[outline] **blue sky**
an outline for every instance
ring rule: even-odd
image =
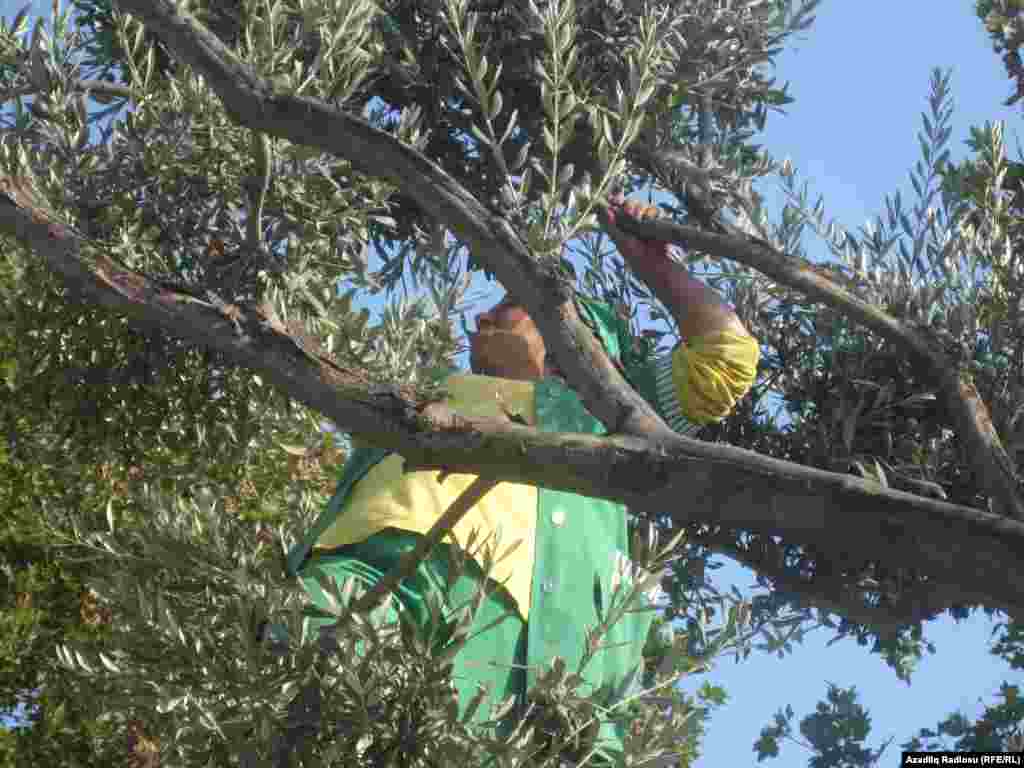
[[[773,115],[760,141],[776,158],[790,157],[811,186],[812,195],[824,194],[827,213],[854,230],[883,208],[884,195],[899,188],[910,194],[907,172],[919,155],[916,135],[927,99],[930,70],[936,66],[953,68],[952,86],[956,108],[950,145],[955,159],[963,156],[968,127],[989,120],[1007,120],[1010,147],[1015,146],[1021,117],[1017,111],[1000,106],[1010,87],[968,0],[902,0],[898,2],[825,0],[814,27],[780,57],[776,71],[781,81],[790,80],[795,101],[785,116]],[[845,687],[855,685],[873,719],[872,747],[892,736],[896,738],[882,764],[895,764],[895,746],[921,727],[932,727],[954,709],[976,717],[985,702],[990,702],[1010,670],[987,653],[992,624],[982,617],[956,625],[943,619],[928,626],[926,636],[938,646],[938,653],[922,661],[909,687],[899,682],[882,661],[848,640],[826,650],[827,634],[809,640],[786,659],[758,655],[738,664],[725,659],[706,676],[686,683],[691,691],[706,679],[727,689],[731,700],[711,721],[700,768],[754,764],[753,742],[778,708],[790,704],[801,718],[826,694],[826,681]],[[744,592],[753,579],[748,571],[729,565],[716,573],[723,588],[734,582]],[[789,768],[807,765],[808,752],[789,744],[770,766]],[[25,3],[0,0],[0,13],[10,19]],[[761,189],[770,203],[782,200],[771,184]],[[47,14],[50,2],[35,2],[34,9]],[[810,251],[824,257],[824,247]]]

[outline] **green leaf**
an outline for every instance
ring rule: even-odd
[[[524,166],[528,158],[531,146],[529,142],[522,145],[513,161],[509,167],[509,171],[517,171]]]
[[[559,152],[571,141],[575,134],[575,120],[570,118],[561,122],[558,129],[559,145]]]
[[[614,148],[616,144],[610,120],[606,114],[602,114],[601,119],[601,127],[603,132],[603,136],[606,144],[609,148]]]
[[[576,67],[577,53],[578,47],[574,43],[565,54],[564,67],[566,72],[574,72]]]
[[[479,126],[474,123],[470,127],[471,132],[474,137],[485,146],[490,146],[492,142]]]
[[[518,108],[513,110],[499,142],[499,146],[505,143],[511,135],[517,124],[518,116]]]
[[[491,97],[491,103],[488,112],[488,118],[493,121],[501,112],[503,104],[502,95],[499,90],[495,90]]]
[[[63,727],[66,717],[66,709],[65,702],[61,702],[52,712],[51,717],[50,717],[53,728],[58,731]]]
[[[469,98],[472,99],[473,95],[472,91],[462,78],[456,77],[454,81],[456,88]]]
[[[572,178],[575,168],[572,163],[567,163],[559,171],[557,179],[557,186],[560,188],[565,186]]]
[[[557,51],[560,57],[566,55],[572,43],[575,36],[575,25],[570,22],[562,24],[559,30],[557,39],[558,45]],[[570,74],[567,70],[565,74]]]
[[[557,114],[555,99],[556,95],[555,88],[542,83],[541,88],[542,104],[545,116],[552,121],[556,120]]]
[[[532,169],[528,167],[523,171],[520,182],[519,189],[520,194],[525,198],[528,197],[532,179]]]
[[[638,109],[645,105],[650,99],[654,92],[654,85],[648,85],[639,91],[636,96],[636,103],[635,105]]]
[[[316,579],[322,591],[322,596],[327,604],[327,609],[332,615],[340,617],[344,612],[344,608],[338,598],[336,582],[318,569],[314,573]]]
[[[680,543],[686,535],[686,530],[681,528],[672,538],[657,554],[657,560],[662,560],[676,550]]]
[[[543,127],[543,135],[546,147],[551,154],[556,154],[559,148],[559,147],[554,137],[546,123]]]
[[[29,3],[20,10],[13,20],[9,28],[13,36],[21,36],[28,30],[28,21],[27,16],[32,7],[32,3]]]
[[[78,666],[90,674],[93,674],[95,670],[88,662],[83,654],[76,649],[73,653]]]

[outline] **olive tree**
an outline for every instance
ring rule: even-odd
[[[49,513],[42,547],[62,537],[94,554],[87,574],[112,626],[108,650],[60,644],[63,683],[82,702],[99,684],[122,718],[131,707],[159,707],[166,715],[145,727],[177,759],[472,760],[487,754],[507,763],[580,758],[587,702],[557,665],[546,680],[562,722],[539,748],[527,720],[508,738],[484,737],[459,722],[446,687],[444,654],[433,654],[406,631],[378,637],[356,615],[337,639],[343,653],[367,642],[381,651],[348,675],[302,636],[297,589],[264,562],[268,542],[285,547],[325,497],[308,475],[282,470],[278,443],[300,468],[325,462],[317,422],[400,452],[410,467],[474,473],[625,502],[671,537],[686,533],[688,553],[666,576],[670,618],[687,617],[686,634],[651,639],[650,692],[634,716],[633,755],[693,749],[699,709],[656,689],[732,642],[747,653],[756,634],[785,649],[795,621],[832,623],[883,644],[898,668],[919,651],[922,622],[965,605],[1013,612],[1019,604],[1021,512],[1014,462],[1002,447],[1006,407],[983,397],[963,355],[977,328],[946,309],[955,276],[992,261],[1002,241],[964,226],[955,189],[933,205],[947,137],[946,80],[935,80],[916,184],[921,199],[908,214],[893,200],[885,220],[859,237],[825,221],[821,206],[809,206],[790,169],[750,143],[770,111],[788,101],[767,66],[787,37],[808,27],[815,2],[79,2],[79,25],[56,12],[50,29],[21,17],[3,31],[6,100],[0,229],[10,246],[4,254],[7,384],[18,404],[4,413],[27,478],[46,465],[73,472],[59,484],[87,501],[50,504],[46,493],[23,510]],[[685,247],[694,270],[710,259],[722,266],[713,277],[765,345],[763,376],[739,414],[698,442],[672,434],[614,368],[578,317],[570,296],[577,289],[621,306],[634,323],[666,346],[679,338],[663,309],[608,251],[604,205],[611,192],[656,185],[674,198],[664,219],[619,226]],[[455,322],[477,270],[495,278],[525,302],[559,367],[610,434],[598,439],[467,418],[448,411],[421,373],[459,352]],[[753,566],[773,592],[750,608],[709,591],[702,565],[708,553],[724,553]],[[104,505],[72,470],[103,461],[128,480]],[[794,200],[774,224],[761,207],[754,182],[778,171]],[[280,526],[253,555],[228,502]],[[814,266],[802,250],[800,231],[817,227],[835,256],[835,266]],[[766,398],[781,395],[793,413],[794,430],[763,416]],[[352,304],[384,290],[389,308],[378,325]],[[320,680],[327,694],[319,711],[305,709],[299,692]],[[702,633],[716,606],[724,613],[724,632]],[[396,288],[415,276],[420,295],[410,301]],[[944,303],[940,325],[918,307]]]

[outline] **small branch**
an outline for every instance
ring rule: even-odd
[[[963,595],[975,595],[988,606],[1024,616],[1024,524],[988,513],[883,488],[865,480],[786,462],[726,445],[695,441],[671,433],[654,437],[582,435],[544,432],[505,420],[464,417],[439,402],[427,403],[408,388],[374,386],[363,369],[344,366],[317,351],[315,344],[282,333],[283,328],[251,307],[218,306],[166,288],[99,255],[84,257],[85,244],[74,230],[55,221],[26,181],[0,178],[0,232],[18,239],[81,296],[138,322],[220,352],[227,361],[260,374],[265,381],[369,442],[397,451],[415,466],[485,476],[492,482],[516,482],[620,502],[640,513],[671,514],[678,525],[702,522],[779,537],[794,544],[842,541],[845,553],[917,568],[940,584],[958,584]]]
[[[414,549],[402,555],[397,565],[369,590],[353,603],[351,612],[367,612],[373,609],[405,579],[413,575],[420,564],[434,548],[497,483],[489,478],[476,477],[434,524],[426,534],[419,539]]]
[[[986,490],[1015,519],[1024,519],[1024,504],[1019,493],[1019,482],[1013,465],[1002,445],[987,409],[978,392],[949,359],[939,345],[920,331],[892,317],[873,305],[853,295],[830,280],[806,262],[783,255],[769,243],[745,235],[712,233],[697,227],[677,224],[667,219],[639,221],[623,216],[620,226],[624,230],[639,237],[665,240],[750,266],[780,283],[803,293],[808,299],[826,304],[904,350],[926,367],[936,381],[959,434],[966,443],[972,462],[982,479]]]
[[[653,175],[659,175],[655,172],[662,170],[669,170],[683,177],[686,182],[705,187],[710,187],[713,179],[712,173],[692,161],[681,151],[668,149],[655,149],[638,141],[630,148],[630,154]]]
[[[695,441],[673,434],[619,375],[573,310],[570,289],[538,264],[506,220],[491,214],[437,165],[364,121],[314,100],[278,94],[197,23],[168,0],[119,0],[119,5],[136,13],[218,91],[229,113],[241,124],[346,158],[358,171],[397,182],[431,215],[448,225],[507,286],[525,299],[558,363],[581,393],[587,409],[612,426],[623,416],[624,436],[547,433],[504,421],[463,418],[464,429],[440,430],[421,417],[424,401],[407,388],[381,395],[362,369],[345,366],[281,332],[252,306],[222,308],[170,290],[95,253],[97,246],[56,220],[7,178],[0,199],[0,232],[19,240],[78,293],[133,320],[216,350],[230,362],[258,373],[271,385],[334,421],[342,429],[398,452],[413,463],[621,502],[642,513],[671,514],[679,525],[702,522],[787,538],[787,542],[843,541],[845,552],[915,567],[941,584],[958,583],[965,594],[984,595],[986,605],[1024,616],[1024,524],[984,512],[882,488],[867,481],[781,461],[730,446]],[[925,352],[932,352],[926,342],[877,310],[840,291],[803,264],[788,261],[764,243],[656,221],[643,224],[639,236],[663,238],[739,260],[808,292],[812,299],[833,302],[846,313],[915,342]]]
[[[251,148],[254,173],[246,179],[246,189],[249,205],[246,224],[247,233],[245,247],[251,256],[263,250],[263,212],[266,199],[270,186],[273,167],[272,146],[269,138],[265,135],[254,131],[251,136]]]
[[[97,95],[110,98],[122,98],[128,100],[132,98],[132,90],[127,86],[100,80],[88,79],[73,81],[72,85],[75,90],[86,92],[91,95]],[[30,84],[17,88],[0,92],[0,103],[6,102],[16,98],[33,95],[40,90],[35,86]]]
[[[129,100],[132,98],[132,90],[130,87],[105,81],[90,79],[78,80],[75,84],[76,89],[114,98],[123,98]]]
[[[978,597],[966,595],[957,587],[932,583],[916,585],[902,593],[897,600],[877,607],[866,604],[863,598],[864,593],[871,592],[871,588],[854,584],[845,584],[831,580],[827,583],[810,583],[789,572],[783,567],[768,562],[755,554],[736,547],[734,543],[724,544],[711,544],[712,549],[733,559],[773,582],[777,589],[798,594],[815,608],[831,612],[870,628],[882,635],[890,634],[902,627],[931,619],[954,604],[972,602]]]
[[[477,260],[497,275],[503,285],[522,300],[543,335],[547,347],[591,413],[609,428],[636,435],[671,433],[653,409],[627,382],[607,357],[596,337],[576,314],[571,287],[551,265],[539,262],[505,218],[490,211],[446,172],[418,151],[364,120],[318,100],[279,92],[173,0],[119,0],[120,7],[136,16],[161,39],[175,56],[201,74],[221,99],[228,114],[239,124],[302,145],[318,148],[349,161],[357,171],[395,183],[429,215],[446,226],[471,248]]]

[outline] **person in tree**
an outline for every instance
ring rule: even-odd
[[[599,609],[618,584],[635,576],[627,555],[627,510],[618,503],[503,481],[490,490],[451,531],[455,542],[466,550],[473,536],[497,540],[499,554],[518,541],[518,545],[492,568],[492,590],[475,617],[473,629],[491,627],[471,637],[455,658],[452,678],[463,706],[486,684],[492,705],[514,695],[520,702],[533,681],[558,655],[574,673],[583,654],[588,628],[597,624]],[[578,311],[633,387],[649,401],[670,427],[685,435],[726,416],[754,382],[760,348],[727,303],[670,257],[668,242],[641,240],[618,231],[617,238],[624,260],[673,314],[684,341],[668,354],[656,356],[645,339],[633,339],[624,320],[608,305],[577,297]],[[342,583],[352,578],[365,591],[396,565],[475,478],[453,473],[439,483],[437,471],[403,472],[403,457],[381,449],[357,447],[349,458],[333,498],[307,535],[290,553],[289,569],[300,577],[324,626],[332,622],[318,577]],[[519,413],[536,429],[601,435],[607,431],[587,410],[547,357],[543,338],[524,308],[509,296],[477,317],[477,331],[470,336],[472,374],[450,374],[443,382],[453,411],[480,417],[502,418],[502,412]],[[652,620],[652,611],[633,611],[613,626],[582,674],[586,685],[602,690],[610,706],[640,678],[643,649]],[[441,545],[398,590],[383,615],[394,620],[396,609],[409,611],[418,627],[430,624],[427,595],[446,586],[448,562]],[[448,605],[464,605],[485,578],[478,562],[469,558],[466,572],[450,589]],[[617,210],[639,218],[656,215],[657,209],[615,197],[608,208],[613,228]],[[621,743],[621,726],[604,724],[599,731],[609,750]],[[477,721],[487,718],[490,706],[479,707]]]

